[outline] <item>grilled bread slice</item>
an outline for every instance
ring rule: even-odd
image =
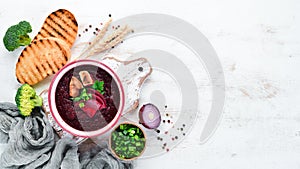
[[[36,36],[35,36],[34,40],[37,40],[42,38],[55,37],[63,40],[68,44],[69,48],[71,48],[75,41],[77,35],[78,29],[78,24],[73,14],[67,10],[63,9],[59,9],[59,10],[52,12],[45,20],[40,30]]]
[[[61,39],[55,38],[42,38],[44,39],[35,40],[23,50],[20,56],[16,65],[16,76],[18,81],[23,84],[26,83],[33,85],[41,81],[47,77],[57,72],[67,63],[71,56],[71,52],[69,47],[67,43]]]

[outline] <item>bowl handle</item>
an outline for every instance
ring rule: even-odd
[[[131,112],[137,108],[138,108],[139,104],[139,100],[140,90],[147,77],[149,77],[152,72],[152,68],[150,64],[147,59],[143,58],[139,58],[131,60],[121,60],[115,57],[110,56],[108,57],[104,57],[101,62],[107,65],[116,72],[116,73],[119,77],[122,83],[124,89],[125,99],[124,111],[123,111],[122,115]]]

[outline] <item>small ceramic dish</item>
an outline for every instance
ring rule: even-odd
[[[125,161],[129,161],[134,160],[141,156],[145,150],[146,146],[146,137],[145,133],[141,127],[140,127],[136,124],[129,122],[124,122],[120,124],[111,132],[109,139],[109,147],[114,156],[115,156],[121,160]]]

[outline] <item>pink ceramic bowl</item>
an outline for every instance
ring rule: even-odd
[[[68,64],[61,69],[52,80],[49,88],[48,97],[51,114],[60,127],[75,136],[86,137],[93,137],[98,136],[113,128],[118,121],[122,113],[124,106],[124,91],[120,80],[116,73],[106,65],[100,62],[92,60],[78,60],[80,61],[75,61]],[[105,108],[97,106],[96,112],[93,116],[88,113],[84,113],[83,109],[78,107],[78,103],[74,101],[74,97],[68,96],[70,89],[69,85],[71,77],[75,77],[82,81],[82,79],[78,74],[82,71],[88,71],[94,81],[103,79],[104,83],[104,92],[103,97],[106,102]],[[91,106],[84,102],[84,106],[93,109],[95,106]],[[91,87],[92,85],[83,87]]]

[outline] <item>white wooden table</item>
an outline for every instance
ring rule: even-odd
[[[145,1],[134,0],[130,1],[82,1],[76,0],[54,1],[40,1],[36,0],[28,1],[9,0],[0,2],[0,37],[3,37],[8,26],[23,20],[29,21],[35,29],[32,35],[34,35],[47,15],[58,8],[66,8],[73,12],[77,17],[79,24],[88,24],[91,19],[105,17],[110,13],[117,19],[134,14],[149,12],[169,14],[181,18],[197,27],[209,40],[215,48],[224,69],[226,84],[226,101],[222,120],[213,136],[205,144],[200,144],[197,128],[202,124],[196,124],[191,132],[183,142],[170,152],[158,157],[145,160],[138,160],[136,168],[150,169],[185,168],[196,169],[200,168],[215,169],[251,169],[255,168],[264,169],[295,169],[300,168],[300,107],[298,102],[300,98],[300,79],[298,73],[300,69],[300,1],[294,0],[266,0],[262,1],[256,0],[240,1],[236,0],[220,1],[216,0],[206,1],[191,0],[187,1],[176,0],[172,1],[163,1],[159,0]],[[18,84],[15,79],[15,65],[20,50],[10,53],[5,50],[1,39],[0,48],[0,70],[1,74],[0,101],[9,101],[14,102],[14,97]]]

